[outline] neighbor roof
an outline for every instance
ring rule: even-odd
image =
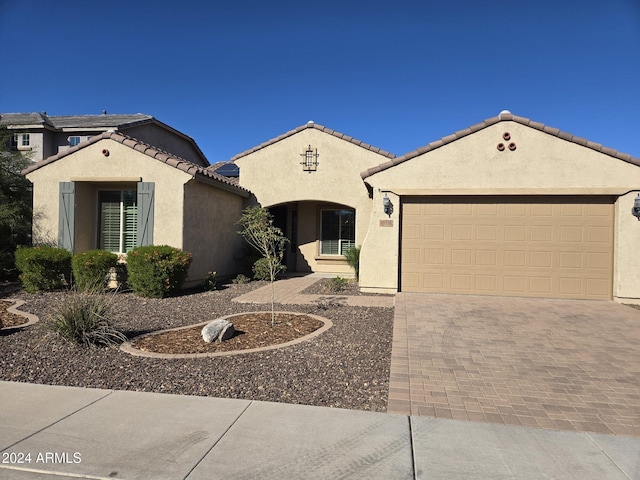
[[[0,125],[9,127],[10,126],[15,126],[38,125],[44,124],[51,125],[46,116],[37,112],[32,112],[28,113],[6,113],[0,114]]]
[[[231,158],[232,162],[240,158],[255,152],[287,138],[300,132],[310,128],[316,129],[347,141],[353,144],[361,147],[389,158],[395,158],[394,154],[388,152],[336,131],[310,121],[306,124],[298,127],[253,148],[240,153]]]
[[[418,156],[446,145],[466,136],[503,121],[513,121],[518,123],[541,131],[568,141],[597,151],[632,164],[640,166],[640,159],[633,157],[628,154],[619,152],[615,150],[602,145],[543,124],[524,117],[514,115],[507,111],[503,111],[498,116],[487,119],[482,122],[456,132],[401,156],[371,168],[361,173],[363,179],[397,165]]]
[[[192,175],[197,179],[202,180],[213,180],[218,186],[242,195],[248,197],[250,194],[249,190],[241,187],[226,177],[218,174],[209,169],[173,155],[150,145],[118,132],[108,131],[95,136],[88,140],[57,154],[35,163],[24,169],[21,173],[25,175],[52,163],[102,140],[109,139],[116,141],[130,148],[140,152],[148,156]]]
[[[152,121],[154,117],[144,114],[139,113],[137,114],[113,114],[91,115],[55,116],[49,116],[47,117],[53,126],[60,129],[69,128],[92,128],[119,127],[135,123],[146,121]]]

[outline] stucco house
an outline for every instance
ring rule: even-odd
[[[141,196],[137,206],[144,205],[144,183],[155,183],[153,243],[168,243],[188,250],[196,249],[198,262],[214,249],[222,253],[215,261],[225,261],[224,271],[239,270],[236,220],[242,207],[254,201],[269,209],[289,240],[285,261],[289,272],[320,272],[347,275],[351,272],[342,254],[352,246],[361,246],[360,286],[363,291],[389,293],[400,291],[595,299],[640,302],[640,261],[633,246],[640,244],[640,224],[630,212],[640,188],[640,160],[559,130],[504,111],[498,115],[399,157],[313,122],[310,122],[239,154],[224,163],[205,168],[174,157],[169,162],[158,158],[158,150],[117,133],[106,133],[70,151],[37,164],[26,175],[34,184],[35,208],[46,208],[51,228],[63,219],[64,194],[58,190],[75,181],[75,250],[97,245],[102,190],[106,184],[118,191],[136,191]],[[207,268],[196,267],[193,277],[208,269],[223,271],[209,261]],[[221,231],[227,232],[225,241],[218,240]],[[103,159],[105,149],[113,153]]]
[[[236,265],[243,249],[242,241],[238,236],[236,223],[250,194],[246,189],[202,166],[163,151],[118,132],[104,132],[74,147],[32,165],[23,172],[33,184],[34,214],[34,237],[35,241],[56,239],[59,245],[74,253],[99,248],[122,254],[139,245],[166,244],[192,252],[193,259],[189,280],[190,285],[201,281],[209,271],[216,271],[220,275],[230,275],[238,271]]]

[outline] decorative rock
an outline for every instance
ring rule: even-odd
[[[210,343],[214,341],[218,341],[221,342],[232,338],[235,332],[233,324],[227,320],[223,319],[216,319],[203,327],[202,334],[203,339],[206,343]]]

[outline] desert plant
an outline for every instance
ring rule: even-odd
[[[254,248],[263,256],[263,262],[269,274],[268,278],[271,284],[271,306],[272,326],[275,326],[275,299],[274,282],[278,273],[284,271],[286,267],[282,265],[284,250],[287,240],[281,230],[273,225],[273,219],[268,210],[258,206],[252,206],[244,210],[238,223],[241,225],[240,235]]]
[[[82,293],[76,292],[70,292],[53,312],[52,317],[48,325],[50,329],[67,340],[74,342],[86,347],[93,346],[105,346],[117,344],[126,341],[126,336],[115,328],[109,320],[110,300],[106,294],[91,292]]]
[[[243,274],[238,274],[232,281],[233,284],[245,284],[250,283],[251,279]]]
[[[72,258],[72,268],[74,276],[74,281],[77,288],[82,291],[91,290],[101,290],[107,287],[109,283],[111,274],[117,265],[118,257],[116,254],[103,250],[91,250],[89,251],[75,254]]]
[[[332,292],[337,292],[341,291],[345,289],[349,283],[348,279],[338,276],[328,279],[327,286],[328,290]]]
[[[271,276],[271,268],[268,259],[263,257],[259,259],[254,263],[252,267],[253,277],[254,280],[264,280],[269,281]]]
[[[360,280],[359,279],[359,265],[361,248],[360,246],[356,247],[354,246],[345,251],[344,255],[348,264],[354,271],[356,281]]]
[[[206,276],[203,279],[202,284],[202,288],[206,291],[210,291],[215,290],[217,285],[216,272],[208,272]]]
[[[133,249],[127,256],[128,284],[135,294],[143,297],[158,298],[163,298],[180,289],[187,276],[192,257],[190,253],[177,248],[165,245],[159,246],[144,246]]]
[[[15,253],[15,262],[17,267],[21,272],[19,277],[25,290],[31,293],[44,290],[45,291],[58,289],[68,285],[71,274],[71,253],[64,249],[44,245],[33,247],[19,247]]]

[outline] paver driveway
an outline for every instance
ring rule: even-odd
[[[396,299],[388,412],[559,429],[640,436],[640,311],[614,302],[450,295],[399,293]]]

